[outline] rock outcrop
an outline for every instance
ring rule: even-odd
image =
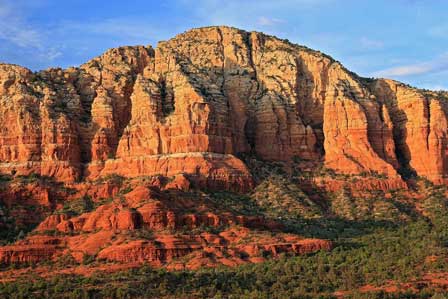
[[[392,122],[392,128],[398,156],[400,160],[401,167],[425,177],[436,183],[444,183],[447,173],[447,103],[447,95],[442,93],[422,92],[391,80],[377,80],[372,86],[373,91],[377,96],[379,102],[387,108]]]
[[[276,257],[281,253],[296,255],[310,253],[322,250],[331,250],[332,242],[325,240],[305,238],[295,235],[282,233],[282,225],[261,215],[253,215],[249,216],[216,208],[205,198],[198,194],[196,199],[192,199],[190,194],[182,191],[183,185],[176,189],[171,186],[167,191],[162,191],[157,187],[142,184],[122,196],[118,195],[110,202],[96,202],[98,206],[89,211],[85,211],[78,215],[73,215],[74,211],[64,208],[44,219],[34,231],[34,234],[7,246],[0,247],[0,265],[17,264],[35,264],[46,261],[53,262],[68,256],[80,263],[85,262],[87,256],[99,262],[106,261],[137,264],[148,263],[157,267],[166,267],[174,269],[194,269],[199,266],[234,265],[250,262],[261,262],[268,256]],[[68,200],[68,206],[77,206],[72,203]],[[77,204],[85,202],[77,200]],[[216,231],[211,233],[206,230]]]
[[[247,32],[227,27],[209,27],[192,30],[161,43],[155,48],[139,46],[113,49],[77,68],[47,70],[35,73],[18,66],[2,64],[0,70],[0,169],[3,173],[48,175],[62,181],[93,179],[112,173],[128,176],[185,174],[202,186],[234,189],[247,192],[252,186],[251,176],[236,155],[242,153],[253,153],[262,159],[286,161],[294,157],[324,162],[325,166],[343,173],[380,173],[396,179],[404,168],[441,183],[446,174],[446,108],[440,95],[426,93],[389,80],[369,81],[358,77],[324,54],[257,32]]]

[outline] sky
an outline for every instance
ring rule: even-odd
[[[215,25],[227,25],[250,31],[262,31],[323,52],[341,62],[349,69],[364,77],[385,77],[395,79],[417,87],[437,90],[441,89],[448,90],[448,0],[442,0],[230,0],[119,0],[0,0],[0,61],[22,65],[36,71],[50,67],[62,67],[77,66],[102,53],[109,48],[126,45],[151,45],[155,47],[159,41],[168,39],[191,28]]]

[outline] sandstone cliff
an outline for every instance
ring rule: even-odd
[[[390,80],[368,80],[360,78],[326,55],[258,32],[249,32],[227,27],[209,27],[192,30],[161,43],[155,48],[139,46],[113,49],[77,68],[44,70],[36,73],[15,65],[0,64],[0,171],[9,174],[24,174],[37,173],[65,181],[91,180],[112,173],[128,176],[151,175],[173,176],[181,173],[200,186],[246,191],[252,188],[252,178],[243,162],[236,157],[242,153],[254,154],[263,160],[286,161],[295,158],[314,161],[341,173],[374,173],[387,175],[390,179],[399,179],[401,175],[412,172],[441,183],[446,175],[446,99],[440,94],[421,91]]]

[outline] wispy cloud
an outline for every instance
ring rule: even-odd
[[[384,42],[379,40],[372,39],[367,37],[362,37],[360,40],[361,47],[362,47],[365,49],[376,50],[384,48]]]
[[[186,6],[192,7],[197,18],[208,25],[229,25],[250,30],[267,30],[267,27],[272,27],[281,23],[285,24],[292,15],[309,12],[310,9],[315,9],[324,5],[336,1],[334,0],[279,0],[275,1],[267,0],[250,0],[244,1],[230,0],[226,1],[212,0],[179,0]],[[271,34],[276,32],[269,31]]]
[[[48,33],[44,30],[38,30],[28,23],[25,16],[20,13],[20,8],[13,3],[6,1],[2,1],[0,4],[0,40],[27,51],[33,52],[35,59],[45,61],[51,61],[63,54],[55,46],[47,45]]]
[[[18,13],[17,10],[12,7],[12,5],[6,2],[0,2],[0,38],[4,40],[8,41],[20,47],[32,47],[37,48],[41,47],[41,43],[42,37],[40,33],[36,30],[32,28],[28,25],[26,23]]]
[[[427,89],[435,91],[448,91],[448,87],[444,85],[440,85],[436,84],[437,85],[431,84],[422,84],[421,87]]]
[[[392,77],[396,76],[398,77],[419,75],[431,73],[436,73],[444,71],[448,71],[448,52],[430,61],[422,62],[394,67],[378,71],[372,74],[378,77],[385,77],[389,76]]]
[[[258,18],[257,23],[262,26],[273,26],[279,24],[285,23],[285,21],[281,19],[275,18],[273,18],[262,16]]]
[[[70,32],[71,31],[76,31],[76,33],[106,36],[112,36],[120,39],[121,40],[127,40],[131,42],[152,39],[160,37],[162,31],[153,29],[154,27],[152,23],[140,19],[127,17],[128,18],[123,17],[121,18],[113,18],[80,22],[66,22],[60,25],[61,26],[60,31]]]

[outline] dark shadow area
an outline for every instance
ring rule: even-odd
[[[408,121],[405,111],[398,107],[398,102],[395,91],[390,88],[389,85],[384,83],[380,86],[385,90],[384,93],[390,97],[379,99],[386,107],[391,118],[393,126],[393,138],[395,146],[395,153],[400,167],[396,170],[406,182],[408,182],[409,187],[413,188],[411,180],[417,177],[416,171],[410,166],[411,154],[408,146],[406,143],[407,133],[406,124]]]
[[[59,198],[63,198],[68,194],[76,192],[74,188],[67,188],[64,183],[55,181],[54,177],[45,176],[41,176],[37,174],[23,175],[18,175],[14,176],[1,174],[0,177],[0,245],[12,243],[21,239],[25,238],[28,233],[34,230],[45,217],[55,209]],[[42,204],[39,192],[45,192],[48,196],[48,204]],[[28,187],[33,187],[31,192]],[[12,184],[15,187],[11,188]]]

